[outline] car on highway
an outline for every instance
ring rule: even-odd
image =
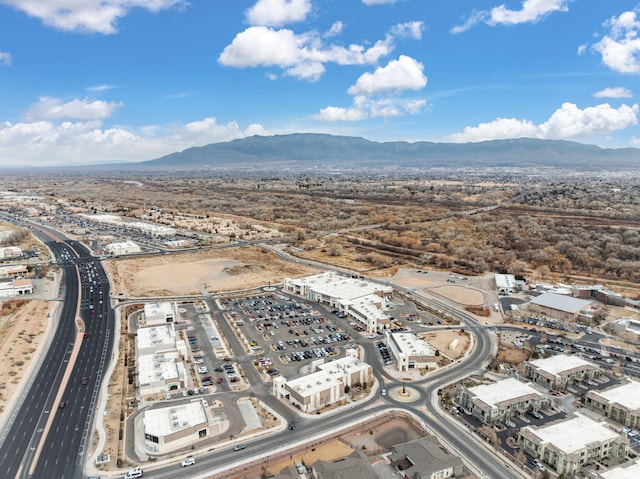
[[[60,410],[61,409],[64,409],[66,406],[66,401],[61,401],[59,405]]]
[[[246,445],[244,444],[239,444],[233,447],[233,451],[238,451],[242,450],[246,448]]]
[[[187,458],[181,462],[181,466],[184,467],[190,466],[195,464],[195,460],[193,457],[189,457]]]
[[[88,382],[88,377],[84,376],[86,377],[82,377],[81,381],[82,385],[86,385]]]

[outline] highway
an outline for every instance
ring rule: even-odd
[[[78,242],[72,241],[63,242],[54,240],[49,232],[35,229],[34,233],[50,248],[63,274],[61,285],[62,306],[58,324],[48,350],[26,387],[0,438],[0,478],[64,479],[81,477],[86,457],[86,448],[102,373],[110,360],[113,343],[113,312],[108,304],[109,286],[106,276],[98,261],[92,259],[88,250]],[[75,320],[79,315],[84,321],[88,338],[77,332]],[[77,350],[73,370],[66,370],[73,359],[74,346]],[[62,394],[57,394],[65,378],[66,386]],[[65,401],[62,409],[59,401]]]

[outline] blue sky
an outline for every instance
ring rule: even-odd
[[[247,136],[313,132],[363,137],[375,141],[436,141],[459,142],[526,137],[573,140],[608,147],[640,147],[639,107],[640,81],[640,0],[233,0],[0,0],[0,167],[142,161],[183,149]]]

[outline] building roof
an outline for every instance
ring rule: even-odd
[[[316,372],[293,379],[287,381],[287,386],[302,396],[312,396],[331,387],[339,387],[343,384],[342,380],[346,374],[351,374],[357,371],[370,368],[370,365],[353,356],[347,356],[318,365]]]
[[[591,369],[597,368],[598,367],[576,355],[560,354],[528,362],[533,365],[539,369],[554,375],[559,376],[570,371],[577,370],[584,368]]]
[[[397,467],[401,465],[406,476],[414,478],[430,477],[434,473],[452,467],[456,468],[463,466],[462,460],[458,457],[451,454],[440,444],[435,436],[429,436],[420,438],[404,443],[393,446],[390,459]]]
[[[494,277],[497,289],[507,289],[514,288],[516,283],[514,275],[508,274],[495,274]]]
[[[171,302],[160,302],[156,303],[148,303],[144,305],[144,313],[146,317],[165,316],[169,315],[173,315],[173,307]]]
[[[476,386],[468,390],[475,395],[475,398],[492,407],[498,407],[504,403],[510,403],[518,399],[533,396],[540,397],[544,396],[540,392],[533,388],[530,384],[524,383],[514,378],[508,378],[492,384]]]
[[[317,293],[334,298],[338,298],[348,300],[352,300],[382,291],[390,292],[392,287],[365,280],[346,277],[332,272],[323,273],[293,280],[292,281],[305,286]]]
[[[640,382],[632,380],[630,382],[600,391],[591,390],[588,394],[605,399],[608,402],[618,404],[628,410],[633,411],[640,409]]]
[[[176,360],[181,359],[180,355],[176,350],[167,352],[152,354],[143,354],[138,356],[138,380],[141,385],[149,384],[159,381],[174,380],[183,379],[184,368],[179,368]]]
[[[411,333],[391,333],[390,336],[397,347],[401,355],[408,356],[435,356],[435,351],[426,341],[417,338],[415,334]]]
[[[149,348],[153,348],[157,350],[162,348],[162,346],[167,346],[173,349],[176,349],[176,335],[173,323],[166,323],[162,325],[138,329],[136,339],[138,351]]]
[[[546,307],[568,313],[575,314],[592,304],[591,301],[574,298],[554,293],[544,293],[530,300],[530,304]]]
[[[567,420],[540,427],[530,426],[525,427],[535,436],[539,438],[541,443],[551,444],[564,453],[569,454],[575,453],[587,448],[591,445],[617,439],[620,437],[618,433],[609,428],[605,422],[597,422],[584,415],[577,413],[574,418]]]
[[[320,479],[369,479],[377,477],[376,473],[368,459],[357,450],[349,456],[345,458],[333,461],[326,461],[320,460],[313,464],[313,468],[316,473],[316,477]]]
[[[199,424],[208,423],[206,411],[201,400],[186,404],[178,405],[156,409],[149,409],[145,410],[143,418],[145,434],[150,434],[157,437],[163,437]]]
[[[603,479],[636,479],[640,477],[640,458],[634,462],[619,466],[599,474],[599,477]]]

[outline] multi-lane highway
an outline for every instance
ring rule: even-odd
[[[63,280],[61,284],[62,306],[59,323],[45,356],[35,371],[21,397],[0,438],[0,478],[64,479],[81,477],[86,456],[88,440],[102,373],[111,357],[114,327],[113,313],[108,303],[109,289],[107,278],[99,262],[92,258],[88,250],[78,242],[55,239],[50,230],[34,229],[34,233],[50,248],[63,273]],[[78,328],[84,322],[84,330]]]

